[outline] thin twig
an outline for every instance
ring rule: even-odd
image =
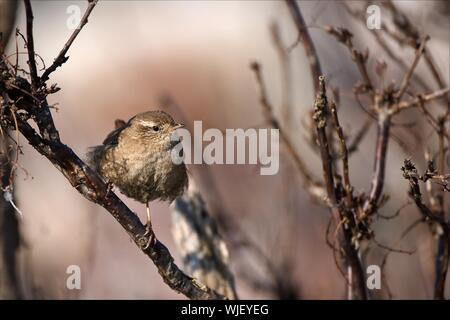
[[[430,221],[436,224],[440,229],[441,235],[438,239],[438,251],[436,257],[436,275],[434,295],[435,299],[444,299],[445,283],[448,268],[450,252],[450,225],[441,214],[435,212],[426,205],[423,201],[418,179],[424,179],[418,175],[416,167],[409,159],[405,159],[402,169],[404,178],[409,181],[410,189],[410,194],[423,217],[426,221]]]
[[[45,70],[41,77],[41,81],[44,82],[49,79],[49,75],[68,60],[68,57],[65,56],[70,47],[84,26],[88,21],[89,16],[99,0],[89,0],[88,6],[79,24],[65,44],[63,48],[59,53],[52,64]]]
[[[292,75],[292,70],[291,65],[290,56],[288,51],[283,43],[282,39],[279,25],[274,21],[270,26],[271,37],[275,49],[278,55],[279,60],[281,65],[281,72],[283,85],[282,100],[282,109],[281,113],[283,122],[289,123],[289,119],[291,114],[292,106],[292,90],[293,86]]]
[[[369,34],[373,35],[380,46],[393,61],[398,65],[406,72],[408,68],[408,66],[404,60],[404,59],[400,58],[388,44],[384,38],[382,32],[386,30],[386,26],[383,22],[381,26],[381,31],[375,30],[371,30]],[[353,17],[357,19],[365,25],[366,23],[366,15],[365,11],[350,8],[348,1],[342,1],[341,3],[346,11]],[[422,79],[422,78],[414,74],[413,79],[426,91],[432,91],[429,87]],[[371,1],[367,1],[366,4],[369,5]]]
[[[286,4],[296,25],[299,39],[302,43],[306,53],[308,60],[310,68],[311,74],[312,79],[314,79],[314,88],[315,92],[319,92],[319,87],[317,81],[318,78],[323,74],[318,57],[318,55],[313,42],[308,31],[307,32],[307,27],[297,3],[295,0],[286,0]]]
[[[127,232],[139,248],[152,260],[165,283],[174,290],[192,299],[225,299],[221,295],[183,273],[175,264],[173,258],[168,250],[156,237],[152,229],[148,230],[141,222],[138,216],[127,207],[108,186],[97,173],[87,165],[66,145],[60,139],[46,97],[40,92],[37,99],[29,90],[30,84],[25,78],[18,82],[14,82],[15,76],[7,69],[6,64],[0,64],[0,73],[2,77],[0,84],[3,94],[8,95],[1,119],[3,127],[14,130],[16,121],[18,129],[21,133],[35,149],[49,160],[66,178],[77,191],[89,200],[105,208],[121,225]],[[32,25],[31,10],[27,9],[27,20]],[[14,111],[9,103],[10,97],[14,97],[14,106],[18,109]],[[28,41],[32,43],[32,26],[28,30]],[[40,135],[29,123],[32,119],[39,129]],[[35,56],[33,47],[28,47],[31,56]],[[91,1],[88,6],[92,9],[96,1]],[[68,41],[69,45],[73,42],[75,35]],[[87,22],[87,14],[84,20]]]
[[[349,155],[356,151],[358,148],[361,142],[364,138],[368,132],[372,124],[372,117],[368,116],[361,127],[357,132],[354,137],[352,142],[349,144],[348,151]]]
[[[426,43],[429,39],[429,36],[426,36],[421,42],[415,53],[414,61],[413,62],[404,77],[398,91],[395,95],[397,99],[401,99],[406,90],[407,89],[415,69],[422,55],[425,48]]]
[[[34,19],[31,5],[30,0],[24,0],[25,7],[26,13],[26,26],[27,40],[28,62],[30,73],[32,86],[33,90],[36,90],[38,86],[39,80],[37,73],[37,70],[35,58],[34,42],[33,37],[33,19]]]
[[[297,152],[295,148],[275,117],[273,113],[273,108],[268,98],[266,87],[264,81],[260,64],[256,62],[251,63],[251,68],[255,75],[260,93],[259,95],[260,99],[260,103],[263,109],[263,114],[266,122],[274,128],[279,130],[280,138],[283,143],[286,147],[289,153],[292,157],[303,179],[305,184],[308,188],[312,187],[314,191],[314,196],[317,196],[316,188],[319,185],[318,182],[314,181],[312,176],[305,164],[303,160]]]
[[[332,117],[334,124],[339,140],[340,148],[342,159],[342,166],[344,181],[344,186],[346,194],[347,204],[348,206],[352,206],[353,199],[352,195],[353,189],[350,182],[349,172],[348,157],[348,152],[343,131],[342,127],[340,125],[338,117],[335,103],[332,101],[330,104]]]
[[[389,298],[392,298],[392,294],[389,287],[389,284],[386,278],[385,266],[386,266],[388,259],[388,258],[392,252],[392,251],[387,250],[387,251],[384,255],[381,263],[380,266],[382,277],[382,281],[387,289]],[[396,246],[417,226],[425,220],[422,218],[420,218],[416,220],[405,229],[400,236],[394,243],[394,246]]]
[[[382,28],[385,32],[402,46],[406,44],[414,48],[417,48],[420,41],[421,34],[408,17],[401,9],[396,6],[392,0],[382,1],[382,3],[391,13],[393,23],[402,35],[391,30],[385,26]],[[448,87],[440,71],[437,67],[434,58],[428,48],[424,48],[424,56],[426,64],[432,75],[441,90],[442,89]],[[446,108],[450,110],[450,97],[448,97],[443,101],[446,101]],[[426,91],[431,91],[428,87]]]
[[[388,147],[391,118],[390,114],[383,109],[378,112],[377,131],[377,135],[375,151],[375,160],[374,171],[370,190],[369,197],[364,206],[364,211],[366,215],[370,215],[375,212],[378,206],[378,202],[382,194],[384,183],[387,152]]]
[[[353,35],[348,29],[337,27],[339,28],[328,26],[323,26],[322,29],[329,34],[335,37],[337,41],[345,45],[349,51],[352,59],[356,64],[364,82],[363,90],[371,93],[372,98],[373,102],[375,98],[375,93],[373,85],[366,66],[369,53],[367,49],[364,53],[355,49],[352,41]]]
[[[396,106],[392,109],[392,112],[395,113],[405,109],[409,109],[410,108],[419,106],[422,102],[427,102],[438,99],[442,97],[445,97],[449,92],[449,88],[443,88],[445,89],[441,89],[434,92],[423,95],[417,95],[414,99],[407,101],[402,101]]]
[[[404,164],[402,168],[404,178],[410,182],[410,194],[419,210],[426,218],[441,225],[442,228],[448,232],[449,231],[449,227],[443,217],[437,215],[429,208],[426,205],[422,200],[422,195],[420,189],[419,182],[419,176],[417,170],[415,166],[409,159],[405,159]]]

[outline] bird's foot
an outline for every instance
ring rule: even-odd
[[[105,197],[106,199],[113,190],[114,186],[112,182],[106,182],[107,188],[106,195]]]

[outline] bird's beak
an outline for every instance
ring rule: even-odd
[[[184,124],[180,123],[179,123],[175,125],[174,128],[175,129],[183,128],[186,126]]]

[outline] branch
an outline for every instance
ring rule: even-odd
[[[381,30],[371,30],[369,34],[373,35],[380,46],[393,61],[398,65],[406,72],[408,68],[408,66],[403,58],[399,57],[394,51],[388,44],[382,34],[382,32],[387,30],[387,26],[382,22]],[[340,2],[346,11],[353,17],[357,19],[366,26],[366,11],[357,9],[352,9],[347,1]],[[413,79],[426,91],[431,91],[429,87],[422,79],[422,78],[414,74]],[[366,1],[367,5],[371,5],[370,1]]]
[[[409,159],[405,159],[404,165],[401,169],[403,172],[403,177],[409,181],[410,189],[409,193],[426,222],[427,221],[431,221],[440,227],[442,235],[438,239],[438,251],[436,255],[436,275],[434,295],[435,299],[444,299],[445,284],[449,261],[450,251],[450,224],[445,219],[443,215],[437,214],[426,205],[423,201],[419,184],[419,180],[425,180],[426,178],[418,175],[416,167]]]
[[[88,0],[89,2],[88,6],[82,18],[78,27],[74,31],[68,40],[65,44],[63,48],[55,59],[51,66],[48,67],[44,72],[41,77],[42,84],[49,79],[49,75],[68,60],[69,57],[65,56],[70,47],[84,26],[88,22],[88,18],[99,0]]]
[[[349,155],[358,150],[358,148],[361,142],[364,138],[368,132],[372,124],[372,118],[369,116],[367,116],[363,124],[359,130],[358,130],[353,139],[353,140],[348,147],[348,151]]]
[[[314,92],[319,92],[319,87],[317,81],[318,78],[323,74],[318,57],[318,55],[313,42],[307,30],[307,27],[297,3],[295,0],[286,0],[286,4],[289,10],[297,28],[299,40],[301,41],[305,50],[308,60],[310,68],[311,74],[314,84]]]
[[[319,83],[317,81],[318,78],[323,75],[323,71],[321,67],[320,62],[317,51],[311,38],[297,2],[294,0],[286,0],[286,4],[290,11],[293,19],[297,28],[298,34],[298,40],[302,42],[309,63],[311,74],[311,78],[313,83],[314,89],[314,94],[320,91]],[[326,133],[329,144],[328,146],[331,157],[331,164],[333,167],[335,157],[334,142],[334,138],[333,131],[328,128],[325,128]],[[299,42],[297,40],[296,44]]]
[[[374,94],[375,96],[374,88],[366,66],[367,61],[369,52],[367,50],[363,53],[355,49],[352,41],[353,35],[348,29],[338,27],[324,26],[322,29],[326,32],[335,37],[337,41],[343,44],[347,47],[351,54],[352,59],[356,64],[364,82],[364,91],[369,91],[372,95],[372,99],[375,99]]]
[[[0,64],[0,88],[4,102],[0,123],[1,127],[19,131],[37,151],[47,158],[66,178],[76,190],[87,199],[105,208],[121,225],[127,232],[139,248],[153,261],[165,283],[174,290],[192,299],[223,299],[226,298],[185,274],[175,265],[173,258],[168,250],[156,237],[152,229],[146,232],[146,227],[142,224],[137,215],[130,210],[105,183],[100,176],[88,166],[66,145],[60,139],[54,123],[46,97],[45,92],[36,92],[37,97],[30,93],[31,86],[27,80],[11,74],[4,64]],[[28,39],[32,44],[32,28],[31,7],[26,0],[27,12],[27,20],[31,26],[28,30]],[[87,22],[87,17],[97,1],[93,1],[88,4],[90,9],[85,15],[82,25]],[[40,134],[28,123],[31,119],[35,122],[39,129]],[[69,47],[76,36],[76,31],[65,47]],[[30,54],[34,57],[34,49],[29,47]]]
[[[0,127],[0,183],[3,196],[0,200],[0,299],[23,299],[24,295],[22,288],[23,283],[19,271],[19,262],[20,258],[18,254],[22,245],[21,241],[22,235],[20,225],[20,214],[15,209],[14,201],[17,201],[14,185],[14,178],[15,170],[18,166],[17,161],[19,151],[10,144],[13,139],[9,138],[10,134],[5,128]],[[17,5],[17,1],[0,1],[0,56],[3,56],[5,47],[11,37]],[[0,65],[6,68],[4,61],[0,59]],[[0,102],[3,106],[3,100],[0,95]]]
[[[365,215],[371,215],[377,209],[384,185],[385,171],[386,162],[391,120],[391,115],[385,110],[380,110],[378,114],[377,129],[377,134],[375,152],[375,160],[374,171],[369,196],[364,206]],[[378,99],[377,95],[376,99]]]
[[[410,195],[413,199],[417,207],[424,217],[441,225],[443,229],[449,231],[447,223],[443,217],[437,215],[429,208],[426,205],[422,200],[422,194],[420,190],[419,181],[423,179],[417,172],[416,166],[409,159],[405,159],[403,167],[401,169],[403,172],[403,177],[409,181],[410,189]]]
[[[89,167],[67,146],[60,141],[46,141],[28,124],[24,116],[20,115],[17,119],[20,132],[37,151],[49,159],[58,170],[62,172],[71,185],[87,199],[104,207],[121,225],[127,232],[140,249],[152,260],[156,266],[165,283],[169,285],[172,289],[192,299],[222,299],[223,297],[210,289],[199,283],[194,279],[184,274],[174,263],[173,259],[168,250],[156,237],[152,229],[149,235],[145,235],[146,229],[139,219],[108,187],[103,181],[100,176]],[[7,121],[11,127],[11,119],[2,119]],[[145,249],[146,244],[150,241],[149,247]]]
[[[31,90],[29,90],[30,85],[28,84],[26,80],[18,77],[11,79],[4,79],[7,80],[13,80],[9,82],[13,87],[21,91],[16,95],[19,97],[25,95],[33,99],[33,104],[38,103],[34,111],[38,116],[35,118],[41,134],[44,139],[58,141],[59,139],[59,134],[54,124],[48,104],[45,98],[38,97],[38,95],[42,95],[43,93],[38,93],[37,91],[39,84],[39,78],[37,75],[35,57],[33,34],[33,15],[30,0],[24,0],[25,2],[27,29],[27,49],[29,58],[29,62],[31,82]]]
[[[189,177],[189,189],[181,196],[176,199],[171,207],[172,217],[172,232],[173,236],[181,255],[186,271],[200,281],[209,287],[222,294],[230,299],[237,299],[237,294],[235,289],[234,278],[229,265],[229,254],[227,246],[220,233],[215,220],[210,214],[207,209],[204,200],[196,186],[192,176]]]
[[[446,237],[448,238],[448,234],[443,233],[439,238],[437,251],[436,258],[436,269],[435,290],[434,295],[435,299],[445,300],[445,285],[448,272],[450,256],[450,243]]]
[[[391,11],[392,19],[394,24],[404,37],[400,39],[395,33],[391,32],[386,28],[382,28],[390,36],[395,40],[401,45],[407,44],[416,49],[419,45],[419,40],[421,36],[419,31],[410,20],[406,14],[400,9],[390,0],[386,1],[381,2],[387,9]],[[433,77],[438,85],[440,89],[446,88],[448,86],[445,81],[442,75],[436,65],[434,58],[430,51],[424,48],[424,55],[425,61]],[[450,98],[445,99],[447,109],[450,109]]]
[[[428,94],[422,95],[417,95],[417,97],[412,100],[408,101],[401,101],[397,106],[392,109],[393,113],[395,113],[402,110],[407,109],[414,107],[420,106],[420,104],[441,98],[441,97],[445,97],[449,92],[449,88],[445,88]]]
[[[279,130],[281,140],[286,147],[289,153],[292,157],[299,171],[310,194],[314,197],[323,201],[324,193],[319,183],[315,181],[306,166],[303,160],[298,153],[286,133],[281,127],[278,120],[275,117],[273,113],[273,108],[268,98],[267,92],[260,64],[256,62],[252,62],[251,68],[255,75],[259,89],[260,99],[260,103],[263,109],[263,115],[267,123],[275,129]]]
[[[329,151],[328,138],[326,133],[327,119],[329,115],[329,110],[327,96],[326,97],[325,76],[319,76],[319,90],[317,94],[314,106],[314,113],[313,118],[316,123],[317,134],[320,152],[322,160],[323,175],[328,195],[334,205],[337,201],[337,197],[335,192],[335,188],[331,155]]]
[[[35,58],[34,42],[33,37],[33,19],[34,19],[31,5],[30,0],[24,0],[25,7],[26,13],[26,22],[27,38],[27,42],[28,62],[33,90],[36,90],[38,86],[39,80],[37,73],[37,70]]]
[[[228,241],[229,247],[234,255],[242,254],[247,257],[252,256],[256,259],[258,264],[262,266],[263,270],[269,275],[269,279],[260,279],[252,270],[248,272],[238,271],[241,275],[241,278],[253,287],[256,285],[262,290],[268,290],[275,297],[279,299],[299,298],[301,295],[290,275],[285,272],[279,265],[280,260],[274,260],[271,255],[266,253],[264,249],[259,242],[251,238],[240,222],[235,219],[235,216],[239,216],[228,211],[214,181],[211,172],[210,167],[206,167],[198,173],[203,186],[208,189],[209,198],[214,199],[211,205],[211,211],[221,230],[225,235]],[[181,119],[183,123],[189,123],[188,119],[179,105],[167,94],[160,96],[160,103],[163,108],[169,108]],[[246,249],[245,253],[241,253],[242,249]],[[317,189],[323,189],[318,186]]]
[[[429,36],[426,36],[421,42],[415,53],[415,56],[412,64],[405,75],[403,79],[399,90],[396,94],[396,99],[400,99],[405,92],[408,87],[410,81],[416,67],[424,51],[426,43],[429,39]]]
[[[408,39],[402,43],[407,43],[412,46],[416,46],[419,41],[420,33],[417,28],[414,27],[414,23],[410,21],[407,15],[403,12],[390,0],[381,3],[390,10],[393,18],[393,22],[400,32],[402,32]],[[429,68],[440,89],[446,87],[445,80],[444,82],[443,78],[435,64],[434,59],[429,51],[425,49],[425,59]]]
[[[339,199],[334,182],[332,162],[332,157],[329,151],[327,134],[326,133],[327,120],[330,110],[326,93],[325,80],[325,76],[319,76],[319,90],[317,93],[314,105],[315,106],[313,118],[316,124],[317,135],[322,163],[323,174],[328,197],[332,205],[331,211],[337,227],[338,236],[341,248],[343,249],[345,261],[349,270],[348,281],[349,287],[348,294],[351,299],[355,295],[361,299],[367,299],[367,296],[364,272],[358,254],[357,250],[353,245],[353,237],[352,232],[345,224],[347,218],[346,209],[342,209],[339,203]]]
[[[340,227],[345,218],[346,214],[345,209],[341,211],[338,207],[339,201],[333,175],[333,153],[331,149],[333,146],[329,144],[327,128],[327,121],[330,111],[326,95],[325,80],[314,44],[309,34],[300,10],[295,0],[285,0],[297,28],[299,38],[303,44],[309,63],[316,95],[314,106],[314,114],[313,118],[316,124],[317,137],[321,156],[324,181],[326,191],[332,214],[338,229],[337,231],[340,245],[343,251],[343,258],[349,272],[347,278],[348,298],[354,298],[367,299],[367,294],[365,284],[365,278],[360,259],[357,251],[352,243],[353,236],[351,230],[345,226]],[[371,83],[367,84],[371,89]]]
[[[348,157],[348,150],[346,144],[344,135],[343,130],[339,122],[336,106],[334,102],[331,102],[331,111],[332,117],[337,134],[338,135],[342,160],[342,168],[344,180],[344,186],[346,194],[347,206],[351,207],[353,200],[352,195],[353,189],[350,182],[349,172]]]
[[[281,34],[279,26],[276,22],[272,22],[270,26],[270,31],[273,44],[276,51],[278,55],[279,61],[281,65],[282,87],[282,108],[281,113],[282,115],[282,119],[285,123],[289,123],[289,119],[291,115],[293,107],[292,104],[293,89],[292,72],[290,57],[289,51],[286,48],[282,40]]]

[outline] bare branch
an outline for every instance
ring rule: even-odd
[[[25,7],[26,13],[26,25],[27,43],[26,41],[28,56],[28,62],[33,90],[36,90],[38,86],[39,80],[37,73],[37,70],[35,58],[34,42],[33,37],[33,19],[34,19],[31,5],[30,0],[24,0]]]
[[[78,27],[74,31],[70,37],[65,44],[63,48],[59,53],[52,64],[45,70],[41,77],[42,83],[49,79],[49,75],[68,60],[68,57],[65,56],[70,47],[84,26],[88,21],[89,16],[99,0],[88,0],[88,6],[82,18]]]
[[[231,299],[237,299],[237,295],[234,283],[234,277],[230,270],[229,263],[229,254],[227,246],[220,233],[217,225],[214,219],[207,210],[205,202],[196,186],[192,176],[189,177],[189,188],[182,196],[177,198],[171,206],[172,218],[172,232],[173,236],[181,255],[186,271],[200,281],[217,292]]]
[[[337,197],[335,192],[334,175],[333,176],[332,159],[329,150],[328,140],[326,132],[327,120],[330,111],[326,94],[325,80],[325,76],[319,76],[319,90],[317,94],[314,106],[314,114],[313,118],[316,123],[317,134],[321,157],[322,158],[323,176],[328,195],[333,204],[337,202]]]
[[[282,128],[273,113],[273,108],[268,98],[265,84],[262,73],[261,66],[256,62],[252,62],[251,67],[255,75],[260,92],[260,102],[263,109],[263,114],[266,122],[274,128],[279,130],[281,140],[286,147],[302,177],[307,189],[312,196],[320,201],[324,201],[325,192],[319,182],[315,181],[306,166],[303,160],[298,153],[286,133]]]
[[[302,43],[306,53],[308,60],[310,68],[312,78],[314,82],[314,86],[315,92],[319,92],[319,87],[316,79],[323,74],[318,57],[318,55],[313,42],[307,30],[307,27],[297,3],[295,0],[286,0],[286,4],[289,10],[297,28],[299,38]]]
[[[374,170],[369,197],[365,204],[364,209],[365,214],[369,215],[375,211],[378,206],[378,202],[382,194],[384,183],[386,161],[391,119],[390,114],[383,109],[379,111],[377,125],[377,135],[375,151],[375,161]]]
[[[442,217],[435,215],[435,213],[424,204],[422,200],[422,195],[420,189],[419,182],[418,184],[419,179],[421,180],[425,179],[419,175],[415,166],[409,159],[406,159],[402,168],[404,178],[410,181],[410,194],[422,214],[428,219],[436,222],[442,225],[444,229],[448,229],[448,226],[446,226],[446,221]]]
[[[349,287],[348,296],[352,298],[355,296],[360,299],[367,299],[367,294],[365,284],[365,278],[361,263],[357,251],[354,247],[352,241],[352,235],[351,230],[346,227],[344,222],[347,220],[345,209],[341,211],[339,204],[339,198],[334,181],[332,162],[332,158],[329,151],[327,134],[326,133],[327,120],[330,110],[326,93],[325,76],[319,76],[319,90],[317,93],[314,105],[314,114],[313,118],[316,124],[317,135],[322,163],[323,174],[328,197],[332,205],[331,211],[336,224],[338,226],[337,230],[340,245],[344,252],[344,260],[349,271],[347,280],[350,285]],[[342,223],[344,226],[339,227]]]
[[[419,184],[419,180],[426,180],[426,174],[422,177],[418,174],[415,166],[409,159],[405,159],[403,168],[401,168],[403,172],[403,177],[409,181],[410,189],[409,193],[423,217],[424,221],[430,221],[439,226],[441,235],[438,239],[438,251],[436,255],[436,277],[434,295],[435,299],[444,299],[445,283],[448,268],[450,252],[450,224],[446,221],[444,216],[435,212],[426,205],[423,201]]]
[[[255,273],[244,271],[238,271],[246,282],[250,284],[253,288],[268,291],[279,299],[283,299],[302,296],[291,279],[277,263],[284,265],[282,261],[274,261],[271,255],[266,253],[260,243],[254,240],[250,236],[238,221],[234,218],[234,214],[227,212],[226,207],[214,181],[209,166],[198,172],[203,182],[202,184],[207,185],[209,197],[216,199],[215,201],[218,205],[213,205],[211,211],[219,226],[226,236],[230,248],[232,252],[239,254],[241,250],[246,249],[245,256],[253,255],[269,276],[268,279],[260,279]],[[163,107],[171,108],[171,111],[176,113],[187,125],[189,122],[181,107],[168,94],[164,94],[160,100]],[[317,186],[317,198],[323,199],[325,196],[325,192],[319,192],[324,189]],[[309,189],[314,196],[312,185]]]
[[[384,31],[401,45],[405,45],[406,44],[414,48],[419,47],[421,34],[408,17],[401,9],[396,6],[392,0],[388,0],[381,3],[391,12],[392,18],[394,24],[402,35],[394,32],[386,27],[382,28]],[[424,48],[424,56],[427,66],[440,89],[448,87],[440,71],[437,67],[434,58],[430,51]],[[450,98],[445,99],[447,109],[450,109]]]
[[[70,148],[59,141],[47,141],[41,138],[27,122],[23,115],[18,118],[20,131],[32,146],[40,153],[49,159],[63,174],[68,179],[72,186],[78,190],[85,198],[102,206],[117,220],[146,255],[152,259],[164,281],[174,290],[181,293],[192,299],[219,299],[223,297],[210,289],[199,283],[194,279],[186,275],[174,264],[173,259],[168,250],[162,243],[158,241],[152,229],[150,235],[145,235],[146,228],[135,214],[115,195],[95,172],[84,163],[80,159]],[[150,240],[150,246],[144,250],[146,245]]]
[[[392,0],[389,0],[381,3],[390,10],[393,17],[393,22],[400,32],[404,34],[408,38],[404,40],[398,42],[408,44],[414,47],[418,44],[421,35],[419,31],[410,20],[406,14],[402,10],[396,6]],[[436,66],[434,59],[429,50],[424,50],[424,54],[425,60],[432,74],[438,85],[441,89],[447,86],[439,70]]]
[[[1,80],[0,86],[3,96],[4,104],[2,115],[0,119],[2,128],[16,129],[16,122],[19,131],[37,151],[47,158],[85,198],[104,207],[121,225],[127,232],[139,248],[153,261],[165,283],[174,290],[192,299],[223,299],[226,298],[183,273],[176,265],[168,249],[159,241],[151,228],[148,232],[137,216],[114,194],[100,176],[88,166],[66,145],[59,138],[46,98],[46,93],[42,91],[30,93],[31,86],[27,80],[16,76],[6,68],[6,64],[2,63],[0,67]],[[28,29],[28,45],[32,43],[32,12],[28,2],[26,0]],[[60,55],[62,58],[79,31],[74,33]],[[87,17],[97,1],[91,1],[81,26],[87,22]],[[38,127],[40,134],[27,122],[32,119]],[[33,47],[29,48],[29,56],[35,56]]]
[[[349,172],[348,157],[348,152],[343,131],[342,127],[340,125],[338,117],[335,103],[332,101],[330,104],[332,117],[334,124],[339,140],[340,148],[342,159],[342,163],[344,182],[344,186],[346,194],[347,204],[348,206],[352,206],[353,199],[352,195],[353,189],[350,182]]]
[[[388,32],[389,29],[387,27],[383,22],[380,30],[371,30],[369,34],[373,35],[375,39],[383,50],[384,50],[389,57],[406,72],[408,70],[408,66],[405,61],[405,60],[398,56],[394,51],[388,44],[383,36],[382,32]],[[366,23],[366,13],[362,10],[352,9],[347,1],[342,1],[341,3],[347,12],[353,17],[357,19],[365,25]],[[426,91],[432,91],[429,87],[422,79],[422,78],[414,74],[413,79]],[[366,1],[367,5],[369,5],[371,1]]]
[[[363,53],[355,49],[352,42],[353,34],[348,30],[344,28],[337,28],[329,26],[325,26],[321,28],[326,32],[335,37],[337,41],[343,44],[347,47],[351,54],[352,59],[356,64],[364,82],[364,86],[363,90],[371,92],[373,101],[374,99],[374,88],[366,66],[369,54],[368,49]]]
[[[400,99],[403,95],[408,87],[410,81],[416,67],[425,48],[426,43],[429,39],[429,36],[426,36],[421,42],[415,53],[414,61],[413,62],[405,75],[403,79],[400,87],[398,91],[395,95],[397,99]]]
[[[364,138],[369,130],[372,124],[373,119],[369,116],[367,116],[366,119],[360,129],[358,130],[353,139],[349,145],[348,150],[349,155],[356,151],[361,142]]]
[[[445,88],[428,94],[422,95],[418,95],[413,99],[409,101],[401,101],[397,106],[393,107],[392,112],[395,113],[402,110],[407,109],[414,107],[420,106],[421,103],[423,103],[438,99],[442,97],[445,97],[449,92],[449,88]]]

